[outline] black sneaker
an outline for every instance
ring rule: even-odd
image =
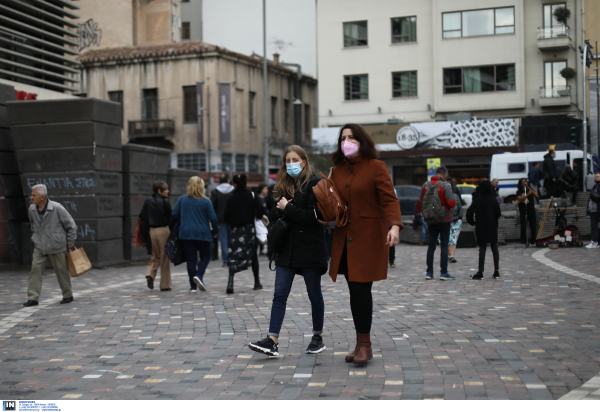
[[[484,278],[482,272],[477,272],[475,275],[471,276],[471,279],[476,280],[480,280]]]
[[[451,257],[449,257],[449,263],[457,263],[457,259],[453,256]]]
[[[38,305],[38,301],[30,300],[26,301],[28,302],[23,303],[23,306],[28,307],[34,306]]]
[[[322,337],[321,335],[314,334],[311,340],[311,341],[306,350],[305,353],[310,354],[317,354],[325,350],[327,348],[326,347],[323,342]]]
[[[253,343],[249,343],[248,346],[251,350],[264,354],[268,356],[279,356],[278,349],[278,345],[271,338],[267,336],[267,337],[257,342]]]
[[[493,275],[494,280],[495,279],[498,279],[500,276],[498,271],[495,271]]]

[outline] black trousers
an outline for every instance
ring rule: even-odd
[[[483,273],[484,271],[485,262],[486,248],[486,244],[479,244],[479,272]],[[498,243],[492,243],[490,244],[493,256],[494,266],[495,271],[499,271],[499,258]]]
[[[367,282],[365,283],[349,281],[347,259],[347,249],[345,246],[341,259],[338,274],[343,274],[345,277],[348,284],[350,295],[350,306],[354,324],[357,333],[362,334],[369,334],[371,330],[373,310],[372,289],[373,282]]]
[[[390,247],[389,252],[389,261],[390,263],[394,263],[395,261],[395,245],[394,247]]]
[[[533,201],[530,201],[527,206],[523,203],[518,204],[519,209],[521,232],[520,239],[521,243],[526,243],[527,239],[529,243],[534,243],[537,236],[536,227],[536,214]],[[531,236],[526,239],[527,223],[529,221]]]

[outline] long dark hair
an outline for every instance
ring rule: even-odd
[[[483,180],[479,183],[478,190],[480,196],[493,196],[494,194],[493,186],[489,180]]]
[[[353,135],[353,139],[357,140],[360,144],[359,153],[357,154],[364,158],[373,159],[377,159],[380,153],[376,150],[375,145],[372,139],[364,129],[363,127],[357,124],[345,124],[340,130],[337,145],[337,150],[331,155],[331,159],[334,165],[339,165],[344,161],[345,157],[341,149],[342,138],[342,134],[345,129],[350,129]]]
[[[527,179],[523,178],[520,178],[518,182],[518,190],[524,190],[527,183]]]

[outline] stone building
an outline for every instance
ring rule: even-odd
[[[212,173],[225,171],[250,173],[250,181],[262,181],[264,128],[262,60],[233,52],[226,49],[200,42],[180,42],[155,46],[127,47],[91,50],[79,57],[82,67],[82,89],[86,96],[123,102],[123,126],[122,141],[172,149],[172,167],[193,169],[208,173],[208,163]],[[316,80],[279,65],[275,55],[274,60],[268,64],[268,111],[269,160],[270,172],[275,172],[281,164],[281,157],[286,146],[293,143],[311,146],[311,130],[316,120]]]

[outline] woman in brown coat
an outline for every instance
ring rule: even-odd
[[[329,274],[335,283],[338,273],[345,276],[349,286],[351,311],[357,335],[356,349],[346,357],[346,361],[364,365],[372,356],[370,337],[373,307],[371,289],[374,281],[386,279],[389,248],[397,244],[402,226],[399,202],[396,197],[387,165],[377,159],[378,153],[372,140],[362,127],[356,124],[346,124],[341,130],[336,151],[332,155],[332,160],[335,166],[332,170],[332,180],[342,200],[348,206],[349,220],[346,226],[335,228]]]

